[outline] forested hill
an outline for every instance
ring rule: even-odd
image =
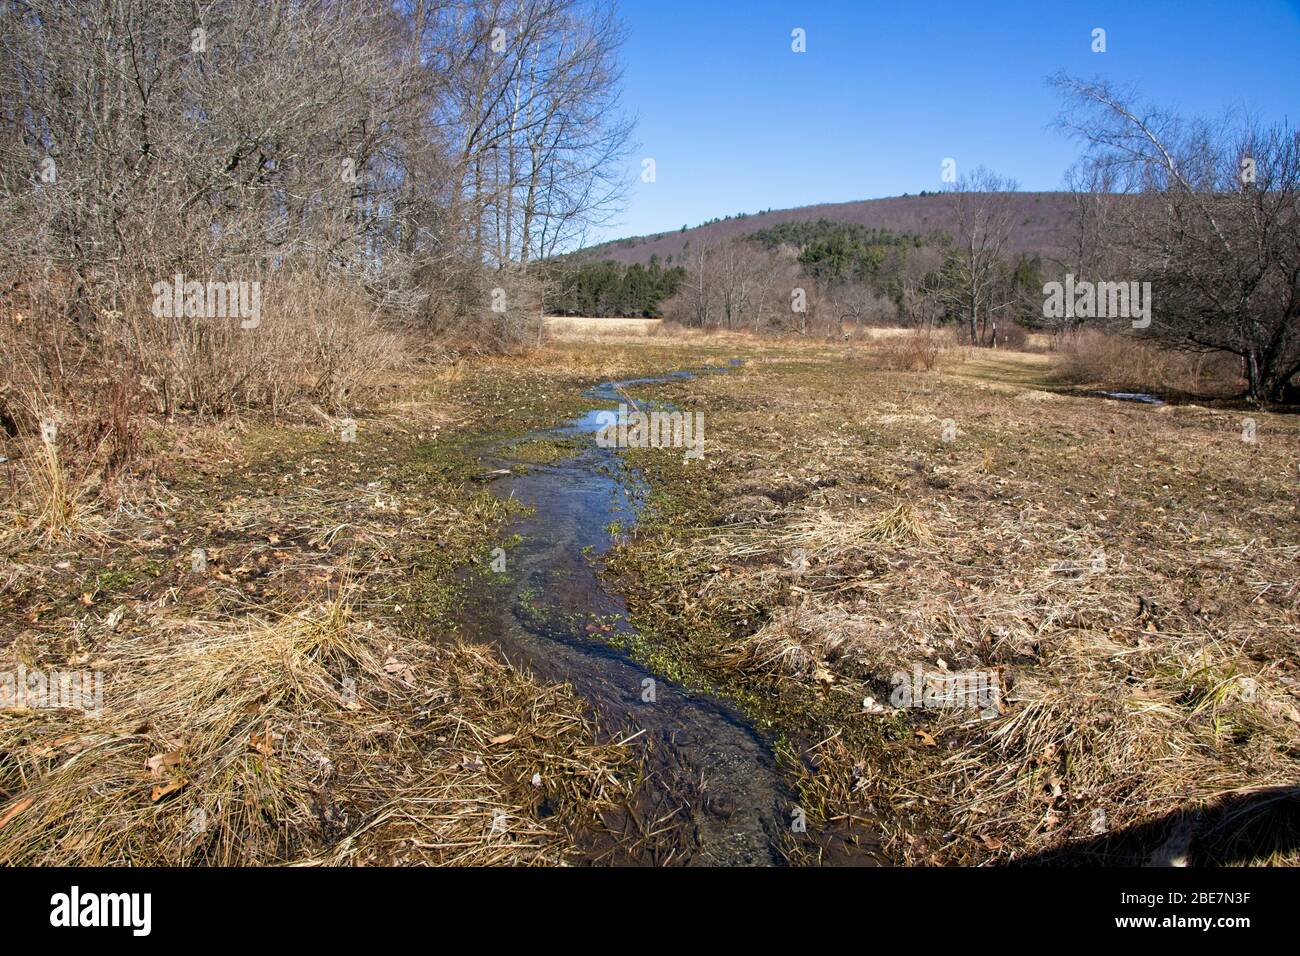
[[[955,225],[954,198],[947,193],[927,193],[916,195],[818,205],[737,215],[678,230],[616,240],[584,249],[578,255],[585,260],[613,260],[624,264],[639,263],[647,266],[654,256],[664,267],[679,263],[688,243],[702,242],[717,243],[793,222],[811,222],[821,219],[854,224],[899,234],[925,235],[953,231]],[[1016,219],[1005,251],[1049,258],[1068,244],[1073,231],[1073,195],[1065,192],[1026,192],[1014,194]]]

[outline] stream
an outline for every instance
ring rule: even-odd
[[[718,368],[600,384],[583,395],[603,406],[567,422],[511,441],[493,442],[479,451],[490,470],[511,470],[488,485],[494,495],[518,500],[533,510],[504,529],[519,540],[507,550],[507,574],[487,574],[465,610],[466,636],[497,646],[509,661],[545,681],[569,683],[587,703],[603,730],[645,742],[648,792],[637,821],[669,817],[673,825],[647,850],[608,849],[591,863],[685,863],[693,865],[780,865],[784,858],[778,847],[796,801],[781,781],[770,746],[736,709],[710,696],[688,690],[647,669],[599,635],[630,630],[623,600],[604,588],[594,565],[612,545],[610,524],[632,525],[644,500],[646,486],[622,464],[617,450],[598,446],[599,414],[612,402],[624,401],[623,389],[724,370]],[[571,442],[562,459],[541,465],[511,457],[515,445],[540,439]],[[682,454],[680,449],[663,448],[662,454]]]

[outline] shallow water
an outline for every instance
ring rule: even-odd
[[[507,551],[506,572],[477,578],[466,606],[466,634],[497,645],[509,660],[547,681],[566,681],[584,698],[606,732],[641,735],[649,760],[647,803],[660,813],[675,808],[682,823],[667,856],[698,865],[768,865],[782,862],[778,842],[795,804],[782,783],[769,745],[735,709],[710,696],[692,692],[652,672],[601,638],[602,633],[629,631],[623,600],[606,590],[593,567],[611,546],[610,523],[633,524],[645,494],[645,486],[622,465],[618,451],[596,445],[598,407],[579,417],[520,439],[579,439],[572,456],[549,464],[524,463],[510,456],[515,442],[493,444],[480,450],[486,468],[513,470],[490,484],[493,494],[517,499],[535,510],[505,529],[522,540]],[[603,383],[583,394],[595,402],[623,401],[622,390],[694,375],[682,370],[662,377]],[[603,862],[655,862],[634,856],[619,859],[617,853]],[[681,450],[664,448],[663,454],[681,454]]]
[[[1130,401],[1154,405],[1164,405],[1164,401],[1155,396],[1145,393],[1115,392],[1110,392],[1102,391],[1097,393],[1100,396],[1122,401]]]

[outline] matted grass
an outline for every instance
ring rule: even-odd
[[[1258,412],[1247,443],[1241,414],[1182,405],[1159,408],[1054,393],[1041,358],[980,355],[936,374],[881,371],[869,347],[713,336],[602,346],[558,344],[524,355],[462,361],[427,376],[376,383],[369,407],[355,411],[357,441],[341,442],[335,418],[239,419],[191,428],[154,424],[148,438],[157,460],[136,485],[77,518],[94,536],[43,533],[34,519],[0,542],[0,667],[97,669],[107,676],[103,715],[43,711],[0,713],[0,861],[42,863],[556,863],[617,841],[601,829],[638,786],[638,761],[588,720],[581,699],[512,671],[484,649],[449,641],[462,599],[456,570],[484,559],[511,507],[484,492],[482,468],[462,454],[475,438],[520,436],[589,407],[580,390],[597,381],[746,359],[734,372],[645,389],[707,416],[705,458],[691,463],[653,449],[630,451],[654,488],[649,513],[610,557],[641,633],[632,649],[664,674],[730,695],[774,738],[798,783],[810,830],[869,840],[903,863],[1037,860],[1073,846],[1099,859],[1191,858],[1295,862],[1294,834],[1278,815],[1300,772],[1298,421]],[[926,685],[963,672],[994,672],[1003,691],[995,716],[960,708],[895,708],[893,676],[920,668]],[[792,840],[793,859],[819,859],[827,843]],[[14,514],[38,515],[39,496],[11,502]],[[203,573],[190,569],[194,548],[207,556]]]
[[[1193,859],[1223,859],[1221,821],[1272,787],[1266,803],[1300,779],[1300,526],[1296,490],[1300,466],[1300,420],[1254,412],[1255,432],[1243,431],[1243,414],[1186,406],[1153,407],[1052,393],[1043,359],[1002,354],[933,373],[882,372],[864,351],[801,348],[781,357],[771,346],[737,373],[659,388],[681,406],[705,412],[709,428],[704,460],[689,466],[652,450],[630,453],[652,480],[652,509],[611,559],[648,652],[670,661],[685,678],[726,693],[791,742],[789,764],[801,778],[810,829],[868,820],[897,861],[977,862],[1042,858],[1072,847],[1091,858],[1145,862],[1187,814]],[[927,681],[984,673],[1001,687],[1000,708],[894,707],[895,676],[919,670]],[[1277,816],[1254,835],[1243,860],[1297,862],[1295,824]]]
[[[38,518],[47,494],[37,479],[11,488],[12,514],[33,516],[0,542],[0,672],[89,672],[103,680],[102,710],[14,708],[0,713],[0,864],[209,865],[399,863],[422,864],[557,864],[612,845],[604,821],[630,800],[640,780],[639,754],[598,729],[573,691],[519,674],[486,649],[453,639],[461,591],[457,571],[487,556],[513,506],[488,494],[461,451],[470,434],[526,429],[568,409],[577,391],[516,359],[475,362],[473,371],[388,383],[357,420],[356,441],[343,442],[335,415],[274,421],[254,416],[197,426],[168,425],[144,478],[114,501],[84,498],[77,524],[101,530],[93,539]],[[36,445],[18,467],[39,479],[48,460]]]

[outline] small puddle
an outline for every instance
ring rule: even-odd
[[[784,862],[777,846],[795,800],[782,783],[771,748],[738,711],[713,697],[688,690],[647,669],[600,636],[631,631],[622,599],[604,589],[593,565],[612,546],[610,524],[633,525],[647,488],[624,466],[616,449],[597,446],[598,407],[575,419],[512,441],[485,445],[479,452],[487,470],[513,469],[488,486],[496,496],[516,498],[534,511],[511,524],[504,533],[519,536],[519,543],[508,548],[506,573],[476,575],[465,611],[466,635],[498,646],[508,659],[546,681],[567,682],[585,699],[604,730],[627,736],[638,733],[647,747],[649,792],[637,821],[674,814],[673,838],[636,851],[608,847],[591,861],[616,863],[683,862],[698,865],[769,865]],[[706,369],[600,384],[583,395],[601,404],[624,401],[624,390],[723,369]],[[513,446],[540,439],[570,442],[562,459],[540,465],[511,457]]]
[[[1098,396],[1121,401],[1127,401],[1153,405],[1165,405],[1164,401],[1153,395],[1145,393],[1117,392],[1100,391],[1093,393]]]

